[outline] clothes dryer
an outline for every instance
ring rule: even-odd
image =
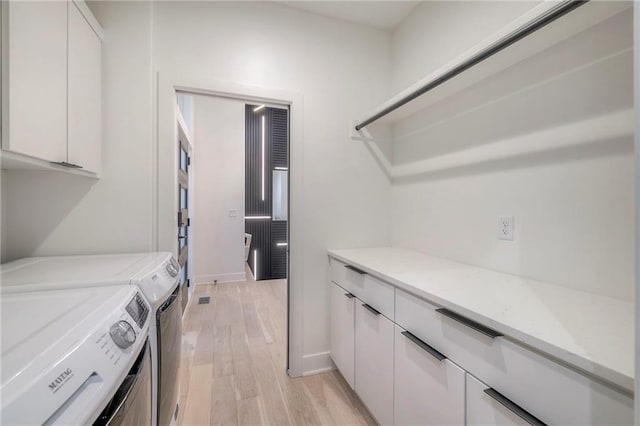
[[[166,426],[175,422],[178,413],[179,385],[178,377],[181,351],[182,317],[181,312],[181,293],[179,283],[180,266],[169,252],[97,255],[36,257],[25,258],[3,264],[1,268],[0,292],[3,296],[8,294],[50,290],[62,290],[78,288],[95,288],[118,285],[139,287],[151,307],[151,315],[153,319],[150,324],[149,340],[152,364],[153,393],[153,425]]]
[[[148,339],[149,325],[152,321],[150,305],[136,286],[119,286],[94,289],[82,289],[5,294],[1,299],[1,361],[2,367],[0,389],[1,395],[0,424],[128,424],[151,425],[152,420],[151,363]]]

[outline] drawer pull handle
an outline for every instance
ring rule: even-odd
[[[83,167],[79,165],[71,163],[69,163],[65,161],[57,162],[53,162],[52,160],[51,164],[53,164],[69,168],[80,169],[84,168]]]
[[[488,388],[483,391],[496,401],[508,409],[513,413],[531,425],[536,426],[546,426],[546,424],[501,394],[492,388]]]
[[[443,315],[463,324],[491,338],[503,336],[503,334],[458,314],[445,308],[440,308],[435,310]]]
[[[362,304],[363,307],[369,311],[374,315],[377,316],[381,314],[382,313],[369,305],[365,303],[366,304]]]
[[[365,275],[366,273],[366,272],[362,270],[351,265],[345,265],[345,269],[346,268],[352,271],[358,273],[356,274]]]
[[[421,348],[427,352],[439,361],[444,361],[447,357],[435,349],[408,331],[404,331],[400,333]]]
[[[356,296],[351,293],[346,293],[344,294],[347,298],[352,299]]]

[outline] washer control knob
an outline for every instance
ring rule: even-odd
[[[172,263],[168,263],[165,268],[166,270],[172,278],[175,278],[178,274],[179,272],[177,267]]]
[[[136,336],[135,330],[131,324],[124,320],[121,320],[114,324],[110,328],[110,334],[113,340],[119,348],[125,349],[131,346],[135,342]]]

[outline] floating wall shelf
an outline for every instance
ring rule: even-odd
[[[579,149],[605,141],[630,139],[634,130],[634,106],[624,98],[620,88],[631,81],[632,54],[631,21],[627,13],[631,8],[632,2],[569,1],[557,2],[547,0],[471,49],[382,104],[358,121],[351,124],[351,138],[363,141],[391,181],[400,181],[447,170],[525,156],[539,158],[544,152]],[[535,116],[531,125],[518,113],[520,109]],[[565,87],[569,90],[561,103],[555,95]],[[574,114],[566,114],[562,108],[572,108],[572,102],[577,102]],[[545,107],[548,101],[556,102]]]
[[[420,111],[481,81],[569,38],[584,31],[622,11],[631,8],[633,2],[620,2],[568,0],[562,2],[546,1],[533,9],[461,55],[386,101],[354,123],[356,133],[377,121],[393,124]],[[357,135],[366,138],[366,134]]]

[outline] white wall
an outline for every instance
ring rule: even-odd
[[[2,251],[2,260],[6,261],[25,256],[144,251],[152,249],[152,189],[153,185],[152,164],[152,90],[150,49],[151,45],[151,25],[150,4],[141,2],[95,2],[90,4],[106,35],[103,45],[103,172],[100,180],[85,178],[52,172],[12,171],[3,172],[3,196],[6,201],[2,219],[7,221],[6,238]]]
[[[535,6],[539,1],[429,1],[421,3],[393,32],[392,45],[392,93],[398,92],[450,61],[460,54]]]
[[[627,300],[633,298],[634,242],[633,84],[631,14],[628,10],[574,39],[570,39],[435,105],[395,126],[394,164],[407,164],[419,160],[437,160],[446,154],[478,160],[465,166],[396,181],[392,191],[392,239],[395,246],[410,248],[463,262]],[[419,6],[405,27],[394,33],[393,47],[397,61],[393,63],[394,85],[403,87],[420,72],[424,75],[478,42],[476,38],[478,15],[508,19],[507,12],[518,12],[525,4],[491,3],[430,2]],[[541,147],[538,152],[490,161],[480,161],[479,150],[499,145],[514,150],[537,144]],[[501,215],[515,215],[515,241],[497,240],[497,218]],[[422,62],[408,60],[420,52],[430,59]],[[457,26],[445,25],[454,13]],[[560,142],[571,138],[571,144],[561,147]]]
[[[292,109],[291,224],[292,228],[291,281],[296,294],[293,345],[301,355],[291,360],[294,374],[328,368],[328,308],[326,254],[328,248],[386,245],[390,244],[390,184],[365,147],[349,138],[349,122],[387,97],[390,78],[390,35],[384,31],[323,17],[268,2],[93,2],[89,4],[107,34],[103,48],[103,175],[98,181],[51,173],[9,172],[3,180],[3,194],[6,198],[7,243],[3,250],[3,261],[23,256],[151,250],[156,249],[176,251],[177,167],[173,88],[180,85],[204,89],[215,87],[244,87],[252,94],[278,93],[277,99],[296,99]]]
[[[196,284],[245,280],[244,259],[244,208],[245,176],[245,139],[244,103],[212,97],[194,96],[194,121],[192,167],[191,171],[194,175],[194,210],[192,214],[194,278]],[[236,210],[236,217],[229,217],[229,210]]]
[[[254,86],[256,93],[288,93],[297,99],[292,108],[291,186],[291,284],[296,304],[299,291],[301,306],[293,306],[292,325],[301,330],[291,333],[292,347],[300,347],[301,360],[296,356],[291,359],[293,374],[329,368],[328,337],[327,249],[333,247],[379,246],[389,244],[389,210],[390,184],[364,145],[349,139],[349,122],[387,97],[390,78],[390,36],[383,31],[322,17],[269,2],[155,2],[154,6],[154,68],[159,74],[159,151],[161,171],[174,168],[174,133],[167,123],[172,123],[173,87],[181,86],[209,89],[231,85]],[[159,248],[175,249],[174,240],[170,231],[175,219],[174,176],[162,174],[159,191]]]

